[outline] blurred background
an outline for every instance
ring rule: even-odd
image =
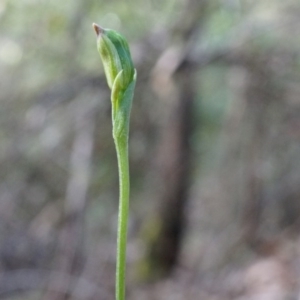
[[[89,0],[68,1],[54,0],[0,0],[0,299],[29,300],[104,300],[114,299],[115,252],[118,206],[118,178],[116,156],[111,133],[110,96],[96,44],[92,23],[117,30],[127,37],[138,73],[138,78],[132,113],[130,142],[131,192],[128,250],[128,300],[234,299],[245,300],[300,299],[300,117],[300,3],[295,0],[169,0],[119,1]]]

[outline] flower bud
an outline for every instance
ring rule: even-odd
[[[120,80],[120,84],[122,89],[126,89],[128,85],[132,82],[134,75],[134,69],[132,61],[128,44],[125,38],[114,30],[101,28],[100,26],[94,23],[93,26],[96,32],[97,36],[97,47],[101,57],[103,64],[105,73],[107,80],[108,85],[112,90],[113,83],[119,72],[123,71]]]

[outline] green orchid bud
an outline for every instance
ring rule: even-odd
[[[128,44],[125,38],[114,30],[101,28],[100,26],[94,23],[93,26],[96,32],[97,36],[97,47],[101,57],[103,64],[105,73],[107,80],[108,86],[112,89],[114,81],[119,73],[121,72],[119,80],[121,90],[122,89],[126,89],[133,79],[135,72]]]
[[[103,63],[104,69],[108,84],[111,90],[112,116],[112,125],[113,137],[115,142],[118,162],[119,174],[119,185],[120,189],[119,212],[116,267],[116,300],[125,300],[125,291],[126,283],[125,279],[126,263],[126,252],[127,230],[129,202],[129,191],[130,187],[129,182],[128,142],[129,132],[130,114],[136,81],[137,73],[133,66],[128,44],[124,37],[115,31],[108,29],[104,29],[94,23],[93,25],[97,35],[97,47]]]

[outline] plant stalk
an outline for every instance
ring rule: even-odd
[[[115,142],[117,155],[119,174],[119,205],[118,228],[117,246],[116,277],[116,300],[124,300],[126,291],[125,292],[126,282],[126,263],[127,229],[128,221],[129,199],[130,184],[129,175],[128,143],[127,137],[122,136],[114,138]]]
[[[125,300],[126,288],[125,276],[126,268],[126,256],[127,230],[129,206],[129,175],[128,142],[130,114],[134,91],[136,80],[136,71],[134,68],[128,44],[126,40],[122,35],[115,31],[110,29],[105,29],[94,23],[93,26],[97,35],[97,47],[102,60],[108,85],[111,90],[112,113],[113,133],[116,148],[118,164],[120,193],[119,198],[118,233],[117,242],[116,273],[116,300]]]

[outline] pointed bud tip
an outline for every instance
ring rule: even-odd
[[[103,34],[104,29],[99,26],[98,24],[94,23],[93,22],[93,27],[98,37],[102,32]]]

